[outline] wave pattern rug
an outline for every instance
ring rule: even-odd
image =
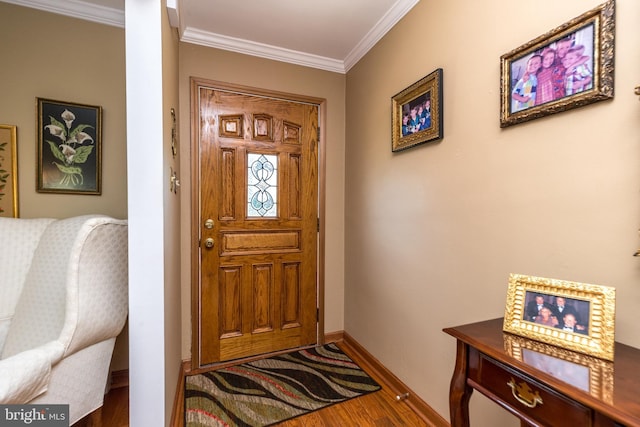
[[[247,427],[269,426],[341,402],[379,390],[380,386],[334,344],[293,352],[187,377],[185,383],[185,423],[187,427],[213,426]]]

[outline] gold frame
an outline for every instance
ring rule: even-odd
[[[591,395],[608,403],[613,403],[614,370],[614,366],[613,362],[586,355],[525,338],[505,333],[504,338],[505,351],[511,356],[524,363],[555,377],[558,373],[545,371],[544,369],[533,365],[524,360],[524,351],[529,350],[561,361],[587,368],[589,372],[589,390],[585,390]]]
[[[501,56],[501,79],[500,94],[501,104],[500,127],[505,127],[601,101],[613,98],[614,94],[614,56],[615,0],[610,0],[572,20]],[[545,47],[549,47],[558,40],[574,35],[593,24],[593,83],[591,88],[579,93],[568,95],[537,106],[532,106],[520,111],[511,112],[511,96],[513,88],[512,64],[532,54],[541,52]]]
[[[443,87],[442,83],[443,75],[443,70],[439,68],[420,80],[411,85],[392,97],[392,152],[401,151],[427,142],[439,140],[443,138],[443,124],[442,103]],[[426,129],[420,130],[413,133],[408,133],[403,132],[403,109],[410,108],[410,104],[421,100],[422,97],[430,101],[431,123]]]
[[[615,288],[605,286],[581,283],[562,280],[536,277],[517,274],[510,274],[504,320],[503,330],[507,332],[560,347],[612,361],[614,356],[615,328]],[[525,320],[525,297],[528,292],[589,302],[588,334],[566,332],[560,329]]]
[[[19,216],[18,193],[17,133],[17,127],[14,125],[0,125],[0,174],[6,182],[3,187],[7,192],[10,198],[10,202],[4,201],[0,201],[0,216],[8,216],[16,218]],[[6,210],[10,207],[11,212]],[[7,167],[7,159],[8,161],[8,170]],[[7,195],[6,193],[0,195]],[[0,185],[3,185],[1,181]]]

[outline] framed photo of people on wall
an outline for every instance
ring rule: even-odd
[[[612,98],[614,93],[614,0],[607,2],[506,54],[501,56],[501,107],[500,126],[505,127],[530,120]]]
[[[442,92],[442,69],[437,69],[392,97],[392,152],[400,151],[428,142],[443,139]]]
[[[515,274],[510,274],[504,321],[504,331],[607,360],[613,360],[615,325],[615,289],[611,287]]]

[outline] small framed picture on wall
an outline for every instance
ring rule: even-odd
[[[38,132],[37,151],[38,160],[37,175],[37,191],[44,193],[56,193],[101,195],[101,152],[102,110],[101,106],[95,106],[37,98],[37,128]]]
[[[437,69],[392,97],[392,152],[401,151],[428,142],[443,139],[442,97],[443,69]]]
[[[18,206],[17,144],[17,128],[13,125],[0,125],[0,217],[19,217]]]

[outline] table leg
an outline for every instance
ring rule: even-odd
[[[451,424],[452,427],[469,427],[469,400],[473,391],[472,387],[468,386],[466,381],[468,373],[468,345],[457,339],[457,346],[456,363],[450,386],[450,396],[449,400]]]

